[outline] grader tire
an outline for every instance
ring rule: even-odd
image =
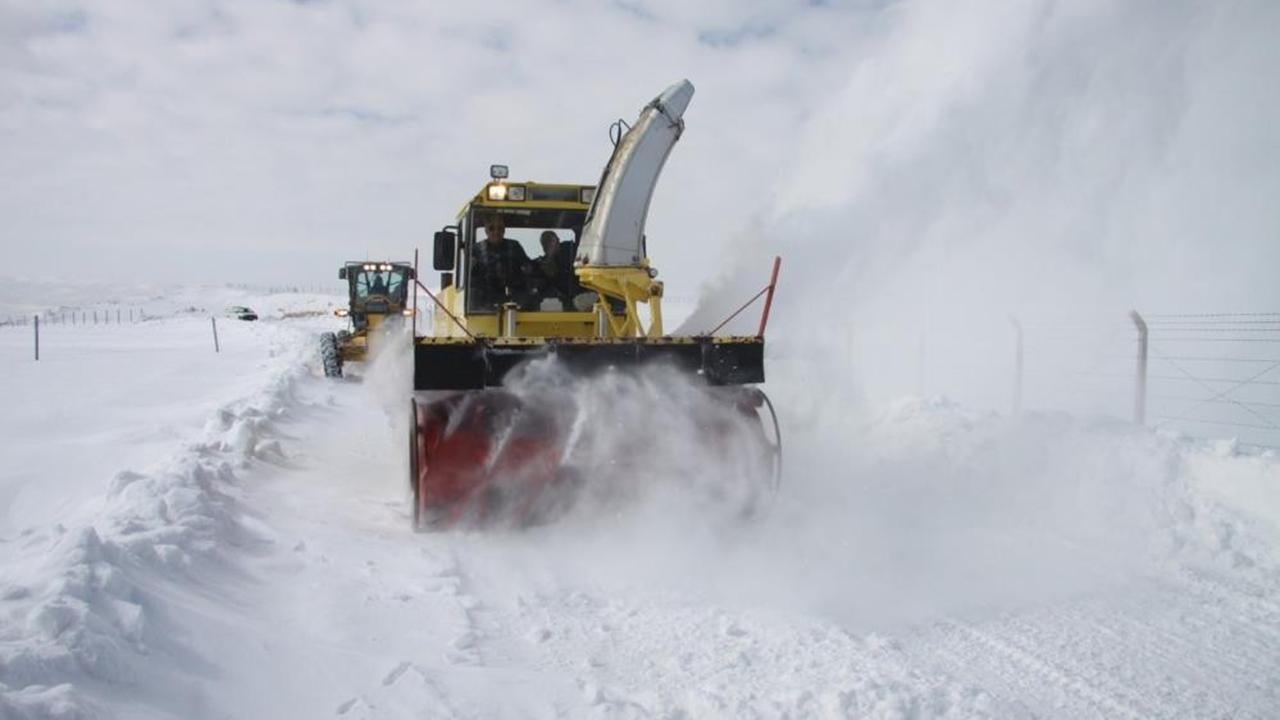
[[[335,333],[327,332],[320,335],[320,355],[325,376],[332,378],[341,378],[343,374],[341,357],[339,353]]]

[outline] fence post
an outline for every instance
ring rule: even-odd
[[[917,395],[923,398],[925,394],[926,366],[926,334],[922,331],[919,336],[918,346],[917,385]]]
[[[211,321],[213,333],[213,337],[215,346],[215,353],[220,353],[216,322],[216,317],[211,317]]]
[[[1131,310],[1130,316],[1138,331],[1138,352],[1136,368],[1134,414],[1134,422],[1139,425],[1145,424],[1145,407],[1148,355],[1148,326],[1140,314],[1135,310]]]
[[[34,319],[34,357],[35,361],[39,361],[39,316],[35,314]]]
[[[1024,370],[1024,339],[1022,326],[1017,317],[1010,315],[1009,320],[1015,330],[1015,371],[1013,395],[1013,405],[1012,412],[1015,416],[1021,414]]]

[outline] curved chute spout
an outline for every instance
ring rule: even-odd
[[[636,121],[617,143],[595,194],[576,259],[580,265],[642,267],[645,254],[643,245],[644,227],[651,198],[659,175],[671,149],[684,130],[683,115],[694,93],[694,86],[687,80],[682,80],[670,86],[644,108]]]

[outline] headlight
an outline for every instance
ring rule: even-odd
[[[591,204],[594,199],[596,188],[592,187],[585,187],[580,189],[580,201],[585,204]]]
[[[409,308],[410,309],[404,309],[402,312],[403,315],[409,317],[407,316],[412,316],[414,313],[413,309]]]
[[[338,317],[348,317],[349,313],[348,309],[343,308],[339,308],[334,310],[334,314]]]
[[[506,185],[499,183],[495,184],[491,184],[488,189],[488,199],[494,201],[502,201],[506,199],[507,195],[507,189]]]
[[[509,186],[507,194],[507,199],[513,201],[525,201],[526,189],[524,185],[516,185],[514,186]]]
[[[491,178],[496,179],[504,179],[508,177],[509,173],[508,166],[496,164],[490,166],[490,170]]]

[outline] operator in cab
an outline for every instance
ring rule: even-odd
[[[493,214],[484,221],[485,240],[475,243],[472,290],[478,294],[478,303],[486,307],[495,307],[500,303],[526,296],[531,265],[529,258],[520,243],[505,236],[505,222],[500,214]]]

